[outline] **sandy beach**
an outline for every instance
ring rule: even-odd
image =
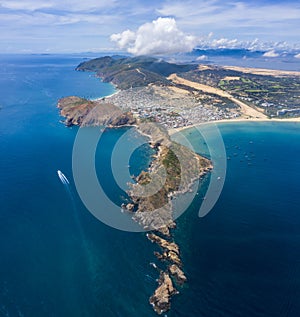
[[[228,119],[213,121],[209,121],[188,126],[177,128],[169,129],[168,131],[169,135],[172,135],[178,132],[180,132],[187,129],[193,128],[199,126],[222,123],[228,123],[247,122],[291,122],[300,123],[300,116],[296,118],[280,119],[276,118],[272,119],[256,118],[251,118],[247,119],[243,118],[232,119]]]

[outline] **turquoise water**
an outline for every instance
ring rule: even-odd
[[[73,71],[82,58],[77,56],[51,56],[2,56],[0,62],[0,139],[0,255],[0,316],[120,316],[125,317],[156,316],[147,300],[155,289],[157,273],[148,263],[156,261],[153,255],[154,247],[142,234],[122,232],[111,228],[96,220],[86,209],[79,199],[73,182],[71,166],[72,146],[78,129],[63,127],[55,104],[58,98],[75,94],[80,96],[94,98],[110,94],[114,91],[112,86],[102,83],[91,74]],[[169,316],[227,316],[299,316],[300,276],[300,217],[298,212],[300,200],[300,145],[299,124],[291,123],[220,124],[229,160],[224,189],[214,209],[205,218],[198,218],[197,214],[208,183],[208,176],[189,210],[179,220],[175,235],[180,246],[189,282],[173,300]],[[103,141],[105,151],[98,153],[99,165],[108,169],[113,145],[127,129],[105,132]],[[147,147],[136,152],[130,164],[133,175],[148,165]],[[127,199],[108,174],[103,180],[109,196],[119,202]],[[193,132],[187,131],[190,140],[199,151],[206,152],[202,139]],[[56,172],[60,168],[70,181],[70,186],[66,187],[59,181]]]

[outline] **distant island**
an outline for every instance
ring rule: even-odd
[[[81,63],[75,70],[95,72],[103,81],[116,85],[117,93],[94,101],[74,96],[63,98],[58,101],[58,106],[67,126],[75,125],[82,126],[104,126],[114,128],[125,126],[133,126],[142,134],[148,136],[150,146],[155,149],[156,153],[148,169],[135,178],[135,182],[128,191],[131,202],[121,207],[133,217],[148,232],[147,236],[150,241],[157,244],[161,248],[161,252],[155,252],[156,257],[167,264],[165,269],[157,268],[159,272],[158,286],[149,300],[156,312],[160,314],[169,310],[171,297],[178,293],[177,289],[187,281],[184,271],[179,248],[172,236],[172,229],[176,227],[172,213],[172,197],[186,193],[191,190],[193,183],[214,168],[209,160],[170,139],[169,133],[172,129],[183,128],[199,123],[219,120],[250,119],[267,120],[271,118],[296,118],[300,113],[300,73],[257,69],[249,69],[190,64],[175,64],[149,57],[112,57],[106,56]],[[141,195],[141,189],[159,185],[160,190],[148,196]],[[178,155],[183,160],[185,169],[181,169],[182,163],[178,159]],[[166,171],[164,179],[162,170]]]

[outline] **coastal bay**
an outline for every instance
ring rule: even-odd
[[[10,97],[2,101],[0,132],[2,137],[0,170],[1,204],[1,281],[0,286],[1,314],[32,316],[99,316],[156,316],[148,301],[157,286],[158,272],[149,263],[159,264],[152,252],[161,252],[158,246],[149,242],[143,234],[132,234],[109,228],[90,215],[77,196],[70,167],[72,146],[77,130],[76,126],[65,128],[59,121],[56,101],[63,96],[79,94],[82,98],[94,99],[114,93],[114,88],[87,73],[73,71],[80,61],[79,57],[27,56],[23,59],[6,61],[2,68],[1,87]],[[172,300],[172,309],[166,314],[170,317],[187,316],[231,317],[236,314],[247,317],[260,316],[282,317],[286,315],[298,317],[300,310],[297,295],[300,289],[299,255],[299,169],[299,124],[291,122],[231,122],[219,125],[229,158],[225,187],[217,205],[205,218],[199,219],[198,213],[210,176],[205,177],[192,205],[177,221],[177,228],[172,232],[179,248],[188,282]],[[121,136],[125,127],[104,133],[105,150],[98,154],[99,166],[110,167],[110,149]],[[136,175],[148,167],[150,154],[144,147],[130,162],[132,173]],[[207,154],[204,142],[193,130],[185,130],[186,135],[199,154]],[[77,210],[73,209],[72,200],[56,175],[58,168],[68,177]],[[103,177],[110,194],[117,201],[123,201],[115,183]]]

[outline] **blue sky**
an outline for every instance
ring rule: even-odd
[[[273,49],[299,46],[300,1],[237,1],[203,0],[199,1],[153,0],[138,1],[134,0],[125,1],[113,0],[0,0],[0,48],[2,53],[13,52],[27,53],[50,52],[76,52],[114,50],[121,49],[137,52],[145,41],[135,42],[138,37],[143,39],[144,33],[148,42],[155,41],[157,32],[151,32],[152,21],[160,21],[154,26],[164,28],[164,41],[184,41],[187,50],[192,44],[198,45],[219,46],[227,47],[251,46],[253,42],[259,47]],[[169,22],[173,30],[168,37]],[[171,19],[161,20],[157,20],[161,17],[166,17]],[[110,41],[112,34],[118,35],[113,37],[114,41]],[[271,44],[263,44],[263,42],[275,42]],[[129,29],[131,33],[122,34]],[[190,42],[186,42],[188,35]],[[149,48],[151,53],[154,48]],[[175,36],[176,31],[179,37]]]

